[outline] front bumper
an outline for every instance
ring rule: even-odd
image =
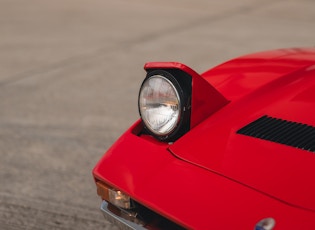
[[[140,204],[135,201],[133,201],[136,206],[132,209],[126,209],[120,208],[114,205],[109,202],[103,200],[101,206],[101,210],[105,218],[105,219],[119,227],[120,229],[127,230],[143,230],[147,229],[154,230],[161,229],[184,230],[184,228],[171,221]]]
[[[315,212],[290,205],[280,200],[276,199],[238,182],[225,177],[225,176],[174,157],[168,149],[168,144],[162,143],[135,134],[134,130],[137,125],[129,129],[107,152],[98,163],[94,169],[93,174],[96,181],[101,181],[123,192],[140,204],[153,212],[166,218],[172,222],[189,229],[254,229],[263,220],[270,217],[275,220],[277,229],[315,229]],[[111,212],[110,217],[120,223],[119,218],[114,218]],[[131,225],[131,229],[139,229],[137,225]],[[175,229],[161,227],[158,229]],[[146,209],[140,216],[148,211]]]
[[[126,230],[143,230],[147,229],[145,228],[140,224],[141,222],[142,221],[138,220],[136,216],[122,209],[120,209],[116,207],[111,207],[111,206],[108,202],[104,201],[103,201],[101,205],[101,210],[106,220],[116,225],[121,229]],[[131,221],[127,220],[129,219],[133,221]],[[139,224],[136,223],[138,222]]]

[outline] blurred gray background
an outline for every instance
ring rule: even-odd
[[[97,196],[91,172],[94,165],[112,143],[138,118],[137,105],[138,89],[145,75],[143,68],[144,63],[150,61],[175,61],[182,62],[201,73],[214,66],[231,58],[247,53],[269,49],[288,47],[303,47],[315,45],[315,0],[219,0],[132,0],[0,0],[0,229],[116,229],[103,219],[99,210],[100,200]]]

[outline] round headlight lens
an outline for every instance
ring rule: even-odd
[[[142,85],[139,96],[139,108],[142,119],[148,129],[153,133],[159,136],[167,136],[175,130],[180,119],[181,113],[181,103],[179,93],[173,82],[161,75],[154,75],[147,78]]]

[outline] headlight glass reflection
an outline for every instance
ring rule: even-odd
[[[167,78],[163,76],[159,75],[155,75],[146,79],[141,88],[139,98],[139,106],[140,114],[147,128],[156,135],[165,136],[171,133],[176,127],[179,121],[181,113],[181,109],[180,98],[176,88],[172,82]]]

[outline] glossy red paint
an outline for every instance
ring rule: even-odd
[[[179,68],[191,75],[196,79],[201,79],[200,85],[212,85],[216,92],[221,94],[228,102],[205,117],[197,116],[199,120],[191,130],[172,144],[160,142],[152,137],[140,134],[141,122],[137,121],[105,154],[93,170],[94,177],[98,180],[104,181],[128,194],[137,201],[175,222],[189,229],[254,229],[257,222],[265,217],[273,217],[277,223],[275,229],[315,229],[315,186],[313,182],[315,175],[315,157],[314,153],[284,145],[237,134],[237,130],[265,114],[271,116],[315,126],[315,49],[283,49],[244,56],[225,63],[206,72],[200,76],[186,66],[176,63],[149,63],[144,68]],[[199,83],[193,85],[193,92],[198,92]],[[212,103],[209,97],[204,103]]]
[[[240,135],[236,135],[236,131],[247,124],[266,114],[275,117],[315,126],[315,48],[313,51],[303,50],[283,51],[285,55],[280,55],[270,59],[246,57],[234,60],[216,68],[212,71],[205,73],[205,78],[211,81],[212,77],[222,80],[223,84],[217,81],[215,86],[232,102],[209,118],[174,144],[170,149],[177,157],[216,172],[245,184],[260,191],[294,205],[315,211],[315,200],[313,196],[315,192],[315,184],[310,182],[315,176],[315,154],[284,145]]]

